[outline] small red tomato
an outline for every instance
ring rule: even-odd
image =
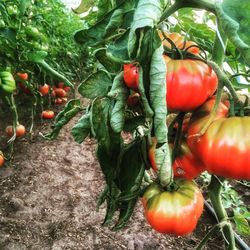
[[[29,88],[24,85],[26,84],[22,83],[19,83],[20,90],[21,88],[23,92],[28,95],[31,95],[31,92]]]
[[[68,86],[65,86],[63,89],[67,92],[68,92],[72,89]]]
[[[58,97],[65,97],[66,95],[66,91],[65,90],[60,88],[56,88],[55,91],[55,95]]]
[[[64,82],[60,82],[57,84],[58,88],[64,88]]]
[[[138,67],[136,65],[132,64],[124,64],[124,81],[127,87],[137,92],[138,91],[139,81],[139,76]]]
[[[55,111],[50,110],[46,110],[42,112],[41,117],[44,119],[53,119],[55,115],[54,112]]]
[[[0,167],[2,167],[3,166],[5,161],[3,153],[0,151]]]
[[[28,81],[28,74],[26,73],[20,73],[20,72],[16,74],[19,78],[26,81],[27,79]]]
[[[18,126],[17,124],[16,131],[16,135],[17,137],[21,137],[21,136],[25,135],[25,133],[26,131],[24,126],[20,124]],[[11,126],[7,126],[5,131],[6,133],[9,137],[13,136],[14,132],[13,131],[13,126],[9,125]]]
[[[62,104],[63,101],[62,98],[56,98],[54,102],[54,103],[58,105]]]
[[[49,93],[49,89],[50,89],[49,85],[45,83],[44,85],[39,87],[39,91],[43,97],[44,96],[47,95]]]

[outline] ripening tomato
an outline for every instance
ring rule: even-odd
[[[62,104],[63,102],[62,98],[61,98],[57,97],[59,98],[55,98],[54,103],[58,105]]]
[[[145,215],[148,222],[155,230],[161,233],[166,234],[173,234],[179,236],[186,235],[192,232],[196,227],[198,221],[202,213],[204,204],[204,200],[201,192],[197,186],[192,181],[188,180],[180,179],[175,179],[175,187],[173,191],[165,191],[159,184],[155,183],[150,184],[146,190],[143,196],[142,200],[143,206],[145,210]]]
[[[189,53],[198,54],[200,50],[199,49],[196,43],[192,41],[185,41],[184,37],[178,33],[172,33],[164,32],[165,36],[171,40],[173,40],[172,41],[178,49],[183,50],[187,49]],[[163,45],[170,49],[172,48],[170,42],[165,39],[161,31],[159,31],[159,35]]]
[[[40,92],[42,96],[48,95],[50,87],[49,85],[45,83],[44,85],[39,87],[39,92]]]
[[[250,180],[250,117],[231,117],[227,118],[219,118],[213,122],[202,136],[192,136],[194,129],[192,123],[188,133],[189,134],[188,141],[192,150],[203,162],[206,166],[208,172],[216,175],[234,179],[245,180]],[[196,123],[200,121],[197,119]]]
[[[202,172],[206,170],[206,166],[204,164],[197,156],[192,153],[187,144],[184,140],[181,143],[175,159],[173,163],[173,166],[174,176],[186,179],[193,179],[199,176]]]
[[[3,153],[0,151],[0,167],[2,167],[3,166],[5,161]]]
[[[66,95],[66,91],[65,90],[60,88],[57,88],[53,91],[55,91],[55,95],[58,97],[65,97]]]
[[[16,74],[20,79],[27,81],[28,79],[28,74],[26,73],[22,73],[20,72]]]
[[[157,141],[156,137],[152,137],[151,140],[152,140],[152,144],[151,144],[149,149],[148,152],[148,158],[151,165],[151,166],[156,173],[158,169],[156,162],[155,155],[155,151],[157,143]]]
[[[53,119],[55,115],[53,111],[51,110],[46,110],[42,112],[41,117],[44,119]]]
[[[25,127],[23,125],[19,124],[18,124],[16,128],[16,135],[17,137],[21,137],[21,136],[25,135],[26,131]],[[5,131],[8,136],[11,137],[14,135],[13,128],[13,126],[9,125],[11,126],[7,126]]]
[[[139,76],[138,67],[136,65],[132,64],[124,64],[124,83],[125,83],[127,87],[137,92],[138,91],[139,81]]]
[[[176,60],[164,55],[164,57],[167,67],[166,81],[167,85],[167,91],[166,95],[167,105],[168,109],[172,111],[191,111],[195,109],[204,103],[207,99],[213,95],[216,89],[218,84],[218,80],[216,75],[214,71],[206,64],[199,60],[185,59]]]
[[[67,92],[68,92],[72,89],[68,86],[66,86],[62,88]]]

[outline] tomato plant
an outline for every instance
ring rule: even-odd
[[[204,203],[202,194],[198,187],[191,181],[182,179],[175,179],[176,189],[172,191],[166,191],[163,189],[156,183],[151,184],[146,190],[143,196],[142,200],[145,211],[145,215],[148,222],[155,230],[161,233],[179,235],[186,235],[190,233],[194,230],[203,210]]]

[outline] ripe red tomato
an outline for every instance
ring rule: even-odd
[[[125,83],[127,87],[137,92],[138,91],[139,81],[139,76],[138,67],[136,65],[132,64],[124,64],[124,83]]]
[[[55,115],[53,111],[51,110],[46,110],[42,112],[41,117],[44,119],[53,119]]]
[[[63,89],[67,92],[68,92],[72,89],[68,86],[65,86]]]
[[[0,167],[2,167],[3,166],[5,161],[3,153],[0,151]]]
[[[63,102],[62,98],[56,98],[54,101],[55,104],[59,105],[63,103]]]
[[[206,166],[204,164],[197,156],[192,153],[187,144],[185,141],[182,141],[180,147],[179,152],[178,150],[177,155],[173,163],[173,166],[174,176],[186,179],[193,179],[199,176],[202,172],[206,170]]]
[[[40,94],[44,96],[48,94],[49,92],[50,86],[49,85],[45,83],[44,85],[39,87],[39,92],[42,93]]]
[[[28,74],[26,73],[20,73],[20,72],[16,74],[19,78],[26,81],[27,79],[28,81]]]
[[[24,126],[20,124],[18,126],[17,124],[16,131],[16,135],[17,137],[21,137],[21,136],[25,135],[26,130]],[[13,126],[9,125],[11,126],[7,126],[5,131],[8,136],[11,137],[14,135],[13,128]]]
[[[215,73],[208,65],[203,62],[198,60],[186,59],[175,60],[170,58],[171,57],[164,56],[165,61],[167,66],[167,76],[166,74],[167,90],[166,97],[168,109],[172,111],[190,111],[195,109],[204,103],[207,99],[213,95],[217,87],[218,83],[217,77]]]
[[[220,118],[216,120],[210,125],[205,133],[197,138],[192,137],[192,132],[193,131],[192,125],[188,132],[189,134],[188,140],[191,150],[205,163],[207,170],[211,173],[228,178],[244,180],[250,180],[250,117],[231,117],[229,118]]]
[[[175,179],[175,185],[176,189],[173,191],[165,191],[159,184],[155,183],[150,184],[146,190],[143,196],[142,201],[145,211],[145,215],[148,222],[155,230],[161,233],[168,234],[172,234],[180,236],[189,234],[195,229],[198,221],[202,213],[204,204],[204,200],[201,192],[197,186],[193,182],[189,180],[179,179]]]
[[[65,90],[60,88],[57,88],[53,91],[55,91],[55,95],[58,97],[65,97],[66,95],[66,91]]]
[[[58,88],[64,88],[64,82],[60,82],[57,84]]]

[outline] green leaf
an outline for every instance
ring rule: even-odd
[[[134,19],[131,28],[129,36],[128,48],[129,54],[131,58],[135,57],[140,46],[139,42],[141,38],[142,40],[141,34],[141,30],[144,28],[153,28],[158,25],[157,24],[159,21],[162,15],[164,9],[167,3],[167,1],[162,0],[139,0],[139,2],[134,15]]]
[[[85,4],[86,1],[84,0],[82,0],[79,6],[78,7],[74,9],[72,7],[73,12],[77,14],[81,14],[87,10]]]
[[[250,19],[249,15],[250,9],[249,0],[241,0],[240,3],[236,0],[224,0],[222,4],[217,0],[216,5],[216,11],[217,17],[224,31],[228,38],[240,52],[244,59],[247,64],[250,65],[250,40],[249,33]]]
[[[25,13],[28,8],[31,4],[31,0],[22,0],[20,1],[19,14],[21,18]]]
[[[74,126],[71,131],[71,133],[75,141],[80,144],[81,143],[85,140],[85,138],[89,135],[91,130],[90,119],[90,115],[91,114],[87,113],[83,115]]]
[[[35,62],[35,63],[39,63],[43,61],[44,61],[44,60],[48,54],[47,52],[43,51],[35,51],[37,52],[32,52],[27,54],[27,57],[28,61]]]
[[[166,66],[165,62],[163,58],[163,48],[162,46],[156,49],[152,57],[150,71],[150,102],[154,112],[154,123],[153,125],[156,138],[158,143],[163,143],[167,142],[167,133],[168,131],[166,123],[167,112],[166,99]]]
[[[56,138],[59,134],[60,131],[63,127],[65,125],[78,113],[82,110],[80,100],[76,99],[74,99],[69,101],[61,112],[57,115],[55,119],[55,123],[52,127],[52,131],[49,133],[43,136],[45,139],[52,140]]]
[[[115,42],[110,44],[107,49],[107,56],[116,62],[121,63],[129,63],[130,61],[130,59],[128,53],[128,46],[129,30],[127,30],[122,36],[115,40]]]
[[[144,173],[144,163],[142,158],[141,147],[141,140],[137,139],[132,142],[131,143],[124,146],[121,152],[119,167],[117,171],[117,174],[116,183],[118,187],[121,191],[121,195],[124,195],[135,192],[139,189]]]
[[[236,225],[236,228],[239,233],[246,236],[250,236],[250,227],[248,222],[246,218],[244,218],[244,216],[240,214],[235,214],[233,218]]]
[[[112,84],[112,80],[110,76],[106,71],[101,70],[91,75],[79,85],[78,90],[79,93],[84,97],[91,99],[93,99],[99,96],[99,97],[104,96],[107,94]]]
[[[105,68],[108,72],[112,73],[116,73],[120,71],[121,69],[121,65],[113,60],[109,57],[108,58],[107,53],[106,55],[107,50],[106,48],[103,48],[96,50],[94,53],[95,56],[98,60]]]
[[[98,6],[98,13],[97,18],[99,19],[101,18],[115,7],[114,1],[106,0],[99,0],[98,3],[97,8]]]
[[[134,8],[137,1],[131,0],[126,0],[109,12],[99,21],[94,25],[88,29],[82,29],[76,32],[74,36],[75,39],[77,43],[83,44],[86,46],[96,46],[104,42],[107,38],[115,33],[118,28],[123,26],[124,18],[122,21],[121,17],[127,13],[131,12]]]
[[[16,43],[16,36],[17,34],[15,30],[10,28],[7,28],[0,30],[0,37],[4,37],[2,38],[6,39],[12,43]]]

